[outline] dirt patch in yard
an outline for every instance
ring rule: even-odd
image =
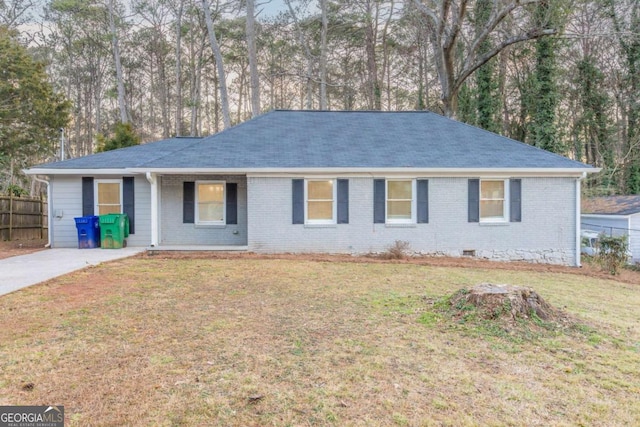
[[[583,259],[583,266],[578,268],[566,266],[520,262],[504,262],[468,257],[457,257],[431,256],[409,257],[391,260],[373,256],[357,256],[346,254],[293,254],[289,253],[271,254],[261,254],[241,252],[227,252],[187,251],[180,252],[166,251],[159,251],[155,252],[149,252],[139,255],[145,257],[159,257],[169,259],[273,259],[326,262],[375,263],[382,263],[403,264],[458,268],[468,268],[488,270],[504,270],[528,272],[540,272],[573,274],[602,279],[609,279],[625,283],[640,285],[640,271],[629,268],[621,270],[615,277],[602,270],[588,259]]]
[[[0,241],[0,259],[8,258],[14,256],[26,254],[38,251],[45,249],[45,246],[47,242],[44,238],[40,240],[24,240],[4,241]]]

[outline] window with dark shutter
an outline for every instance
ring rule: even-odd
[[[468,179],[468,222],[479,222],[480,216],[479,210],[480,194],[479,188],[480,186],[480,179]]]
[[[135,231],[135,207],[134,184],[134,177],[123,177],[123,213],[128,215],[129,223],[129,233],[134,235]]]
[[[385,208],[386,200],[386,184],[384,179],[374,179],[374,219],[374,223],[385,223],[385,216],[386,212]]]
[[[349,224],[349,179],[337,179],[337,224]]]
[[[95,215],[94,208],[94,177],[82,177],[82,216],[91,216]]]
[[[195,223],[195,182],[183,182],[183,223]]]
[[[510,182],[509,196],[510,198],[510,222],[522,222],[521,207],[521,179],[511,179]]]
[[[292,179],[292,224],[304,224],[304,179]]]
[[[428,191],[429,192],[428,180],[424,179],[418,179],[417,182],[417,223],[429,223]]]
[[[237,194],[237,183],[226,183],[226,224],[237,224],[238,222]]]

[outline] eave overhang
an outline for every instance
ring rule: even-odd
[[[160,168],[82,169],[38,168],[25,169],[24,173],[28,175],[45,175],[49,176],[60,175],[144,175],[148,173],[163,175],[197,174],[220,175],[272,176],[317,175],[363,176],[367,177],[395,175],[453,177],[486,176],[493,176],[570,177],[581,178],[584,174],[600,172],[601,168],[442,168],[421,168],[407,167],[385,168],[376,167],[372,168],[328,167],[319,168],[314,167],[310,168]]]

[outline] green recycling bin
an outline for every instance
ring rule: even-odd
[[[104,249],[119,249],[126,246],[125,238],[129,236],[129,220],[127,214],[108,214],[99,216],[100,229],[101,247]]]

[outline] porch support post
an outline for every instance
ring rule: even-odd
[[[158,220],[159,216],[158,195],[158,181],[156,173],[146,172],[146,178],[151,186],[151,205],[150,209],[151,213],[151,239],[150,246],[154,247],[158,246],[159,237]]]

